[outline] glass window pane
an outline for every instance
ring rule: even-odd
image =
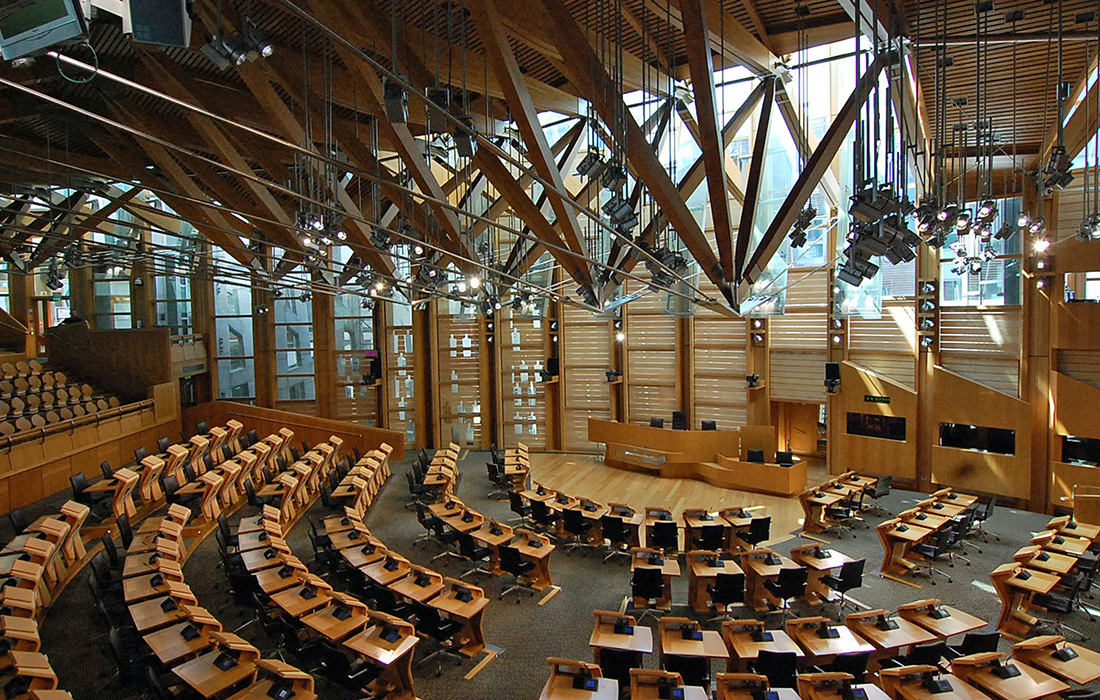
[[[219,316],[248,314],[252,314],[252,300],[251,289],[246,286],[231,285],[219,282],[214,282],[215,314]]]
[[[313,358],[313,354],[312,350],[303,350],[299,351],[276,351],[276,374],[305,374],[312,375],[314,371]]]
[[[372,347],[372,319],[339,319],[335,320],[335,343],[337,351],[353,351],[369,349]]]
[[[255,396],[255,374],[254,363],[252,359],[242,360],[218,360],[219,398],[251,398]]]
[[[248,317],[239,317],[235,318],[219,318],[215,320],[215,326],[217,341],[217,357],[240,357],[253,355],[253,336],[252,319]]]
[[[312,325],[276,325],[275,332],[276,348],[280,350],[301,349],[308,349],[313,347],[312,329]]]
[[[313,400],[316,398],[315,393],[315,387],[312,378],[298,377],[278,377],[277,382],[278,400]]]

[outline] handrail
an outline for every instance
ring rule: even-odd
[[[44,441],[46,437],[56,434],[73,431],[78,427],[94,424],[106,419],[119,417],[148,409],[154,408],[154,399],[146,399],[141,401],[119,406],[95,413],[34,429],[22,431],[9,436],[0,436],[0,450],[11,450],[13,446],[36,440]]]

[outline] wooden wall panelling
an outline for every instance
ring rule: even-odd
[[[702,420],[715,420],[721,430],[747,424],[747,386],[744,378],[748,374],[747,335],[747,324],[744,319],[727,317],[701,309],[693,319],[693,362],[692,427],[698,427]]]
[[[947,307],[941,310],[939,338],[940,354],[939,361],[942,366],[973,381],[1006,394],[1019,397],[1019,364],[1023,341],[1022,328],[1022,316],[1020,307],[1001,307],[980,309]]]
[[[449,309],[449,300],[440,300],[436,302],[434,336],[436,382],[432,382],[438,392],[438,400],[432,404],[437,408],[436,419],[439,445],[453,442],[476,449],[482,449],[482,436],[486,428],[484,419],[484,402],[491,394],[482,395],[483,379],[480,368],[488,362],[487,353],[483,354],[481,321],[479,312],[469,306],[464,314],[453,313],[458,309]]]
[[[49,352],[51,364],[85,378],[96,387],[116,395],[125,403],[145,399],[149,388],[172,380],[170,349],[170,334],[168,328],[153,328],[118,330],[90,330],[85,322],[57,325],[49,329]]]
[[[1053,197],[1053,215],[1047,230],[1052,232],[1052,244],[1051,251],[1055,257],[1055,268],[1059,273],[1070,272],[1083,272],[1100,270],[1100,248],[1090,241],[1080,241],[1075,238],[1081,222],[1092,211],[1086,211],[1086,204],[1082,192],[1086,180],[1082,171],[1075,171],[1075,179],[1068,187],[1056,193]]]
[[[1100,304],[1092,303],[1072,303],[1058,302],[1054,304],[1052,326],[1052,343],[1060,352],[1073,350],[1094,351],[1100,347]]]
[[[932,448],[932,478],[935,483],[1027,500],[1031,489],[1031,454],[1030,403],[996,391],[939,366],[934,369],[933,400],[934,431],[938,434],[940,422],[948,422],[1015,430],[1015,454],[1010,456],[940,446],[937,439]]]
[[[615,332],[610,320],[570,306],[563,306],[560,314],[561,386],[560,390],[563,398],[563,446],[566,451],[597,451],[598,445],[588,440],[588,418],[613,420],[611,386],[607,381],[606,372],[614,367],[612,359],[612,346]]]
[[[841,384],[839,392],[831,397],[835,409],[831,416],[835,416],[829,432],[829,439],[835,441],[837,464],[829,464],[831,473],[839,473],[847,469],[865,470],[872,473],[887,474],[903,479],[912,480],[916,479],[916,460],[918,400],[916,392],[899,383],[878,375],[853,363],[841,363]],[[906,419],[906,440],[902,441],[848,434],[846,421],[848,412],[875,415],[902,417]],[[866,396],[880,396],[889,398],[889,403],[867,402]]]
[[[547,404],[548,385],[538,374],[546,368],[550,319],[519,314],[509,306],[496,313],[496,329],[495,340],[499,353],[499,394],[501,402],[501,432],[499,442],[502,447],[514,447],[517,442],[523,442],[533,449],[545,449],[551,444],[550,433],[553,428]]]
[[[625,314],[626,396],[626,418],[630,423],[647,424],[652,416],[662,417],[671,428],[672,411],[681,410],[681,361],[677,318],[665,313],[665,293],[649,293],[627,305]]]

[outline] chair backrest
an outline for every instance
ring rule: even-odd
[[[802,596],[806,587],[808,572],[806,568],[800,567],[794,568],[785,568],[781,569],[777,578],[777,584],[779,587],[779,597],[786,599],[794,598]]]
[[[26,510],[22,507],[13,509],[9,513],[9,519],[13,527],[15,533],[21,533],[34,521]]]
[[[257,430],[249,430],[247,434],[247,438],[249,442],[250,446],[259,442],[260,440]]]
[[[519,515],[525,514],[527,509],[522,495],[514,490],[508,493],[509,496],[510,510]]]
[[[959,647],[959,651],[964,655],[997,651],[998,644],[1001,636],[999,632],[973,632],[967,633]]]
[[[662,570],[658,567],[640,567],[634,570],[631,582],[631,592],[634,597],[648,599],[659,599],[665,595],[666,586]]]
[[[83,472],[79,472],[70,476],[70,482],[72,487],[74,500],[79,498],[90,484],[86,476]]]
[[[296,446],[290,446],[290,452],[292,457],[294,461],[299,461],[301,458],[301,453]]]
[[[503,570],[513,575],[519,575],[524,573],[525,566],[519,549],[515,547],[505,545],[499,548],[500,565]]]
[[[247,498],[250,505],[256,505],[258,501],[255,489],[250,477],[244,480],[244,486]]]
[[[686,413],[682,411],[673,411],[672,420],[674,430],[687,430],[688,427]]]
[[[733,603],[739,603],[744,601],[745,587],[745,573],[719,573],[716,578],[713,592],[711,596],[712,600],[718,603],[725,605]]]
[[[204,435],[209,432],[209,428],[207,422],[199,422],[196,426],[196,435]]]
[[[865,678],[870,652],[857,652],[859,653],[838,654],[830,665],[829,670],[834,672],[849,673],[854,677],[853,683],[863,683]]]
[[[101,471],[104,478],[109,479],[113,477],[113,470],[111,466],[109,461],[104,461],[99,464]]]
[[[762,464],[765,463],[764,452],[762,449],[747,449],[746,461],[753,463],[758,463]]]
[[[536,522],[546,522],[553,521],[555,518],[553,512],[545,502],[537,500],[532,500],[530,503],[532,516]]]
[[[143,446],[140,446],[134,450],[135,461],[140,463],[144,458],[150,455],[148,449]]]
[[[980,520],[984,520],[989,518],[993,513],[995,509],[997,498],[996,494],[992,496],[990,496],[989,500],[986,504],[985,508]]]
[[[458,532],[458,541],[460,552],[463,556],[469,559],[480,559],[477,544],[472,535],[467,532]]]
[[[664,421],[662,417],[651,417],[649,423],[650,427],[657,428],[664,428]]]
[[[846,587],[845,591],[854,588],[862,587],[862,581],[865,565],[865,559],[860,559],[848,562],[842,565],[839,577]]]
[[[784,466],[794,466],[793,452],[781,451],[777,451],[775,460],[777,464]]]
[[[938,666],[941,659],[947,655],[947,644],[943,641],[938,642],[916,645],[912,647],[906,658],[907,665],[927,665]]]
[[[219,513],[217,521],[220,532],[225,536],[226,540],[229,541],[231,534],[230,526],[227,518],[224,513]]]
[[[708,550],[717,550],[722,549],[724,542],[725,529],[723,525],[719,524],[709,524],[698,529],[701,549]]]
[[[162,437],[157,440],[157,448],[159,453],[166,453],[170,444],[170,440],[166,437]]]
[[[124,547],[128,549],[133,540],[134,535],[128,514],[124,512],[116,518],[116,525],[118,529],[120,538]]]
[[[563,517],[563,523],[565,530],[575,535],[582,534],[590,528],[586,522],[582,511],[574,508],[570,508],[562,511]]]
[[[765,517],[753,518],[750,522],[748,535],[752,538],[749,542],[759,543],[769,538],[770,534],[771,516],[763,516]]]
[[[760,650],[753,667],[756,672],[767,677],[771,687],[796,688],[797,656],[794,652],[775,652],[767,650]]]
[[[109,531],[102,535],[101,541],[104,546],[104,550],[107,554],[109,562],[112,568],[119,568],[121,561],[118,551],[111,534]]]
[[[93,574],[100,585],[108,583],[111,581],[110,565],[108,556],[105,552],[100,551],[93,556],[91,562]]]
[[[627,539],[627,534],[623,519],[619,516],[607,514],[601,517],[601,530],[603,537],[613,544],[623,544]]]
[[[664,549],[674,548],[678,546],[678,527],[675,521],[666,521],[658,520],[653,523],[653,535],[651,544],[656,547]]]
[[[879,477],[875,485],[871,496],[876,499],[888,495],[891,491],[893,475],[888,475]]]
[[[938,551],[942,550],[955,541],[955,531],[954,526],[946,525],[937,530],[933,547]]]
[[[416,501],[414,505],[418,522],[425,528],[429,528],[428,522],[430,518],[422,502]]]

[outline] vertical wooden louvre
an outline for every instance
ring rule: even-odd
[[[693,320],[693,360],[694,374],[692,428],[699,428],[701,420],[715,420],[720,430],[746,425],[746,392],[747,356],[746,352],[747,332],[745,319],[725,317],[710,311],[700,311]]]
[[[587,440],[587,419],[592,418],[611,419],[611,392],[605,374],[611,367],[610,338],[609,321],[587,311],[565,306],[561,315],[561,366],[564,402],[564,421],[563,430],[564,446],[567,451],[598,451],[598,445]]]
[[[820,403],[824,401],[824,365],[827,360],[828,322],[827,269],[814,272],[807,270],[791,270],[788,277],[794,284],[787,289],[786,312],[783,316],[773,317],[769,323],[771,351],[770,356],[770,393],[773,401]]]
[[[417,370],[414,348],[411,308],[407,305],[383,304],[385,336],[384,340],[386,396],[387,428],[404,432],[407,442],[411,445],[418,445],[420,438],[417,434],[415,383],[414,376]]]
[[[481,358],[481,343],[480,320],[474,312],[457,314],[459,307],[451,302],[442,299],[437,304],[435,343],[438,373],[436,389],[438,400],[438,419],[440,445],[450,442],[480,450],[482,433]]]
[[[1057,349],[1057,371],[1096,388],[1100,389],[1100,350],[1075,350]]]
[[[544,449],[547,445],[546,391],[539,372],[545,369],[547,320],[518,313],[507,307],[496,313],[497,324],[496,344],[499,349],[500,367],[499,387],[502,407],[501,416],[502,425],[500,436],[501,447],[514,447],[517,442],[523,442],[533,449]]]
[[[680,362],[677,340],[677,318],[665,313],[665,294],[648,293],[627,305],[625,325],[626,331],[625,348],[626,358],[627,420],[636,424],[647,424],[652,416],[662,417],[671,425],[672,412],[679,409],[679,388]]]

